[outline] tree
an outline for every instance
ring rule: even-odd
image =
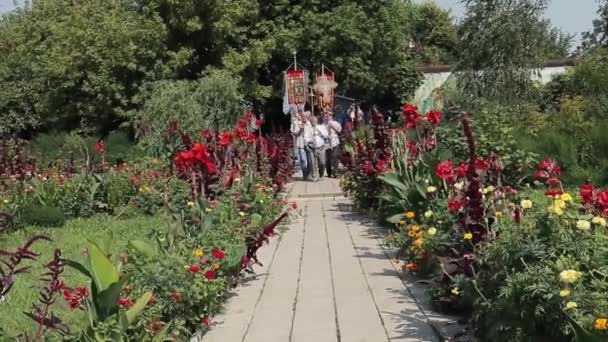
[[[457,65],[457,83],[464,96],[462,101],[471,103],[480,98],[504,104],[514,105],[531,99],[535,93],[534,83],[531,77],[542,67],[542,63],[550,56],[563,53],[569,38],[552,28],[549,22],[542,18],[547,5],[547,0],[463,0],[466,10],[466,14],[459,31],[460,38],[459,45],[460,56]]]
[[[583,33],[583,40],[581,49],[584,51],[588,51],[597,48],[608,48],[608,0],[599,0],[600,4],[597,12],[599,17],[593,20],[593,30]]]
[[[138,13],[120,0],[39,0],[0,19],[0,122],[0,134],[37,127],[42,128],[67,129],[82,128],[93,131],[107,131],[120,123],[119,113],[134,107],[133,99],[143,82],[170,75],[171,57],[165,46],[166,32],[158,16]]]
[[[458,38],[457,33],[457,28],[448,12],[441,8],[433,2],[426,2],[422,4],[414,5],[414,20],[412,26],[412,38],[420,61],[425,64],[450,64],[455,60],[457,53],[456,47]]]

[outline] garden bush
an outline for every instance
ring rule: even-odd
[[[58,227],[62,226],[65,222],[66,218],[60,208],[52,206],[40,205],[34,205],[36,204],[25,207],[21,213],[21,217],[23,218],[23,223],[29,225],[44,227]]]

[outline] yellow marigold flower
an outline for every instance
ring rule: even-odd
[[[496,211],[495,214],[496,218],[500,218],[503,217],[503,213],[500,211]]]
[[[589,221],[585,220],[578,220],[576,224],[576,226],[579,230],[586,231],[590,229],[591,228],[591,224]]]
[[[246,215],[245,212],[241,212],[243,211],[239,212],[239,214],[242,218],[243,217]]]
[[[556,199],[554,202],[554,207],[557,207],[561,209],[565,209],[566,207],[566,201],[560,199]]]
[[[608,226],[607,225],[606,219],[602,217],[594,217],[591,222],[594,224],[604,227]]]
[[[423,246],[424,242],[424,238],[418,238],[414,241],[414,245],[419,248],[421,248]]]
[[[534,206],[533,205],[532,201],[528,199],[523,199],[520,204],[523,209],[530,209]]]
[[[575,270],[565,270],[560,273],[560,280],[565,283],[575,283],[581,277],[582,273]]]
[[[216,262],[217,263],[213,263],[212,267],[215,271],[216,270],[220,268],[220,264]]]
[[[405,225],[407,223],[403,220],[402,220],[398,223],[401,225]]]
[[[465,233],[463,238],[465,239],[463,240],[471,240],[473,238],[473,234],[469,232],[467,232],[468,233]]]
[[[566,303],[566,309],[571,310],[576,309],[577,307],[577,303],[572,301],[570,301]]]
[[[428,194],[429,193],[433,193],[437,191],[437,188],[434,186],[428,186],[426,190]]]
[[[563,193],[560,197],[561,200],[565,202],[571,202],[573,201],[573,197],[568,193]]]
[[[432,210],[429,210],[425,212],[424,215],[427,219],[428,218],[432,217],[434,213],[433,212]]]
[[[415,218],[416,215],[415,214],[413,211],[408,211],[405,215],[407,219],[411,219],[410,220],[414,218]]]
[[[571,294],[570,290],[566,289],[562,290],[561,290],[559,294],[561,298],[562,297],[567,297]]]
[[[204,255],[204,251],[200,248],[197,248],[193,250],[193,256],[199,258],[203,256]]]
[[[483,189],[482,193],[485,194],[491,193],[495,191],[495,187],[491,185],[489,186],[484,189]]]
[[[461,294],[460,289],[457,287],[453,288],[452,287],[451,292],[452,294],[457,296]]]
[[[427,233],[428,233],[429,236],[433,236],[436,235],[437,231],[437,229],[433,227],[429,228]]]
[[[188,207],[192,207],[196,204],[194,202],[190,201],[188,201],[187,204]]]
[[[563,209],[557,206],[553,205],[553,206],[548,207],[548,212],[553,214],[558,217],[563,215],[564,212]]]
[[[608,330],[608,319],[606,318],[597,318],[594,323],[594,327],[596,330],[603,331]]]

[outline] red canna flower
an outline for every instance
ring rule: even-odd
[[[233,139],[232,133],[228,132],[223,132],[219,137],[219,144],[222,146],[226,146],[232,143],[232,137]]]
[[[455,178],[455,176],[452,162],[450,161],[445,161],[438,164],[435,169],[435,174],[441,179],[445,181],[452,182]]]
[[[206,316],[202,318],[201,318],[200,322],[201,324],[206,326],[209,327],[210,325],[210,319]]]
[[[104,141],[99,141],[99,142],[95,144],[95,151],[100,154],[104,153],[105,151],[105,146],[103,142]]]
[[[381,159],[377,161],[376,168],[380,174],[384,173],[387,169],[387,161],[383,159]]]
[[[553,177],[548,179],[545,181],[545,184],[550,186],[557,185],[558,185],[562,182],[557,178]]]
[[[448,201],[448,208],[450,212],[453,212],[458,211],[464,207],[465,201],[463,200],[458,200],[455,198],[453,198]]]
[[[545,192],[545,196],[556,197],[554,196],[559,196],[563,194],[563,191],[560,189],[551,189]]]
[[[216,248],[216,249],[213,250],[211,254],[212,254],[213,257],[219,260],[223,260],[225,256],[225,253],[221,250]]]
[[[162,329],[164,325],[162,322],[154,320],[152,320],[147,324],[146,328],[150,331],[154,333],[158,332]]]
[[[441,121],[441,117],[442,117],[441,113],[437,111],[429,111],[425,116],[426,120],[432,124],[434,125],[438,125]]]
[[[361,169],[363,173],[369,176],[373,175],[374,173],[374,169],[372,163],[368,161],[366,161],[362,167]]]
[[[248,112],[244,115],[243,119],[247,121],[251,121],[253,119],[254,115],[252,112]]]
[[[292,203],[292,207],[294,210],[298,209],[298,206],[296,202],[294,202]]]
[[[209,270],[205,272],[204,277],[208,280],[213,280],[217,279],[217,273],[213,270]]]
[[[195,265],[190,265],[189,267],[189,271],[192,273],[198,273],[200,269],[199,266]]]
[[[608,208],[608,191],[606,190],[604,190],[597,193],[596,198],[597,203],[599,207],[604,208]]]
[[[464,164],[461,164],[453,170],[458,178],[462,178],[465,177],[468,170],[468,165],[463,163]]]
[[[582,198],[582,204],[584,205],[588,204],[593,200],[594,192],[594,188],[593,184],[584,184],[580,186],[579,191],[579,193]]]
[[[406,128],[413,128],[417,126],[420,121],[420,115],[418,111],[417,107],[406,104],[403,108],[403,116],[405,120],[406,124]]]
[[[133,302],[128,298],[124,298],[124,297],[118,299],[117,303],[119,307],[128,309],[133,306]]]
[[[262,126],[264,122],[262,119],[257,119],[255,125],[256,123],[256,127],[258,128],[262,127]]]
[[[181,302],[182,300],[182,294],[178,292],[172,292],[170,295],[170,299],[174,301],[175,302]]]
[[[249,263],[250,259],[247,255],[244,255],[241,259],[241,263],[242,267],[246,267]]]

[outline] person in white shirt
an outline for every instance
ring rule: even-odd
[[[314,116],[311,120],[312,124],[314,140],[314,155],[315,161],[317,165],[316,171],[318,171],[318,178],[322,178],[325,174],[326,168],[326,149],[327,149],[330,137],[326,126],[318,123],[318,119]]]
[[[335,120],[331,111],[325,113],[323,120],[323,126],[325,126],[329,134],[329,138],[327,142],[327,147],[325,152],[326,156],[327,173],[328,177],[333,178],[337,176],[338,166],[338,154],[340,141],[339,140],[339,134],[342,130],[340,123]]]
[[[310,125],[304,113],[300,110],[297,115],[292,117],[291,132],[295,138],[295,146],[296,148],[300,166],[302,171],[302,176],[304,180],[310,180],[311,167],[308,156],[307,149],[306,133],[307,129]]]

